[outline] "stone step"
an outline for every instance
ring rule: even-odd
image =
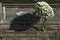
[[[45,29],[46,31],[60,31],[60,25],[45,25]],[[34,25],[34,27],[36,27],[36,28],[31,27],[32,28],[26,29],[26,31],[32,31],[35,32],[35,31],[41,31],[43,28],[42,25]],[[9,30],[10,27],[9,27],[9,25],[4,25],[3,27],[0,27],[0,31],[5,31],[5,32],[7,31],[7,32],[11,32],[11,31],[14,32],[15,29]],[[16,29],[22,28],[21,27],[16,27]],[[22,30],[24,30],[23,28]],[[37,29],[36,29],[37,28]]]
[[[4,33],[0,34],[2,38],[2,40],[60,40],[59,36],[60,38],[60,32],[56,32],[52,31],[44,32],[37,31],[35,34],[27,33],[29,34],[23,33],[17,33],[19,32],[15,33],[17,32],[11,33]],[[32,33],[33,33],[33,32],[32,31]]]

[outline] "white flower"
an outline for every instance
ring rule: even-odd
[[[49,4],[43,1],[41,2],[39,2],[35,3],[35,8],[37,16],[41,16],[45,18],[53,17],[54,16],[54,12],[52,7],[50,6],[49,5]]]
[[[42,5],[49,5],[49,4],[43,1],[41,2],[37,2],[37,4]]]

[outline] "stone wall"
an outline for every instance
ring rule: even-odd
[[[37,30],[33,28],[32,27],[28,29],[25,31],[19,31],[9,30],[10,26],[10,23],[7,21],[5,21],[4,20],[2,21],[3,18],[2,4],[0,2],[0,13],[1,17],[0,28],[0,40],[60,40],[60,14],[59,16],[60,12],[60,9],[57,7],[58,8],[54,8],[55,16],[55,17],[47,19],[45,28],[45,32],[43,31]],[[34,25],[36,27],[40,29],[41,29],[41,23],[43,22],[39,23],[38,23]],[[4,21],[5,22],[4,23],[2,22]],[[42,20],[41,19],[41,21],[42,21]]]

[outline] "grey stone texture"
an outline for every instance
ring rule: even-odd
[[[45,27],[45,31],[43,31],[37,30],[33,28],[28,29],[28,30],[24,31],[20,32],[22,31],[17,32],[19,31],[9,30],[10,26],[10,22],[6,21],[5,20],[3,25],[0,21],[0,40],[60,40],[60,8],[54,8],[55,16],[55,17],[47,19],[46,23],[44,24],[46,24]],[[4,19],[3,18],[2,4],[1,2],[0,4],[0,20]],[[42,19],[40,23],[38,22],[37,24],[33,25],[39,29],[42,29],[41,25],[42,23]]]

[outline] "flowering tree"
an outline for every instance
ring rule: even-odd
[[[42,17],[44,20],[42,25],[43,29],[44,32],[45,27],[44,27],[46,19],[50,17],[53,17],[54,16],[54,12],[52,7],[47,3],[43,1],[41,2],[40,2],[35,3],[34,7],[35,5],[35,10],[34,15],[37,16]]]

